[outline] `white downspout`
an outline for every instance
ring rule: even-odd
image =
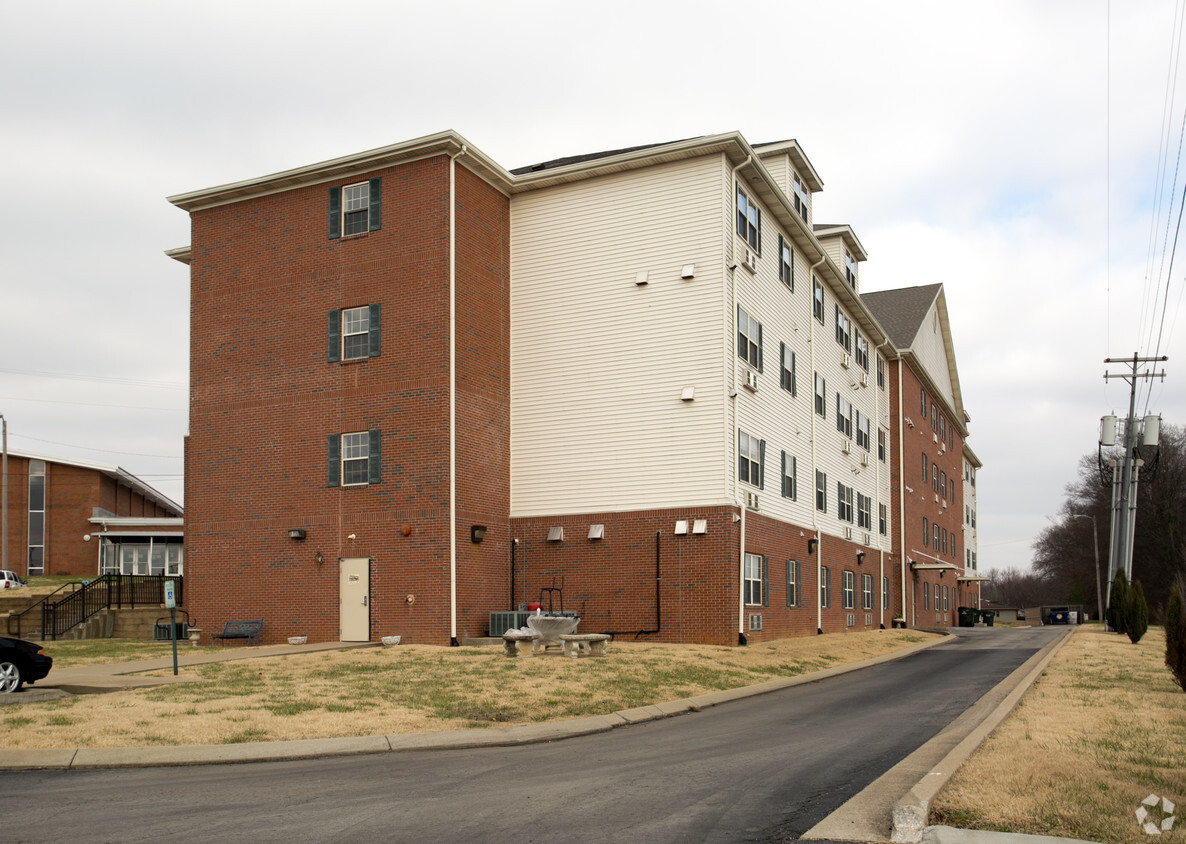
[[[739,642],[745,631],[745,529],[746,506],[740,495],[737,462],[739,458],[738,450],[739,428],[736,398],[738,394],[737,387],[738,356],[735,348],[731,354],[730,398],[733,406],[732,421],[732,446],[735,456],[734,468],[732,474],[732,497],[740,509],[738,588],[738,626]],[[736,238],[735,226],[737,189],[736,185],[737,173],[753,161],[752,153],[740,164],[731,169],[729,182],[730,200],[726,205],[730,209],[728,227],[730,248],[727,264],[731,287],[731,311],[727,322],[733,328],[728,346],[736,343],[736,325],[738,302],[736,275],[738,265],[734,253]]]
[[[897,384],[899,411],[897,415],[898,426],[899,484],[899,516],[898,521],[900,538],[901,558],[900,562],[901,568],[900,584],[903,616],[904,621],[907,607],[906,576],[908,561],[904,519],[906,484],[904,469],[904,426],[905,412],[903,401],[902,385],[904,369],[902,360],[900,356],[897,362],[898,371]],[[916,626],[915,608],[912,601],[910,605],[910,627]]]
[[[457,576],[456,521],[457,515],[456,492],[456,262],[456,201],[455,160],[467,152],[467,147],[463,143],[461,150],[449,157],[449,542],[450,564],[450,644],[454,646],[459,644],[457,637]]]
[[[880,539],[880,524],[878,534],[879,556],[879,580],[877,584],[877,593],[881,595],[879,602],[879,627],[884,630],[885,601],[888,597],[888,586],[884,572],[885,568],[885,555],[882,541]],[[874,365],[876,382],[877,361],[882,359],[881,350],[890,344],[888,340],[876,347]],[[877,385],[877,393],[875,397],[875,419],[880,419],[879,407],[881,387]],[[880,458],[878,464],[876,478],[876,486],[879,498],[881,493],[880,478]],[[888,506],[890,502],[886,502],[887,519],[889,514]],[[887,436],[886,449],[890,446]],[[878,510],[880,522],[880,503],[879,501]],[[886,375],[888,378],[888,362],[886,368]],[[888,401],[887,403],[887,419],[888,417]],[[884,584],[884,594],[882,594]]]
[[[812,313],[809,320],[809,340],[811,369],[813,376],[812,388],[813,404],[810,416],[811,420],[811,465],[813,472],[817,471],[816,430],[817,415],[814,409],[815,383],[815,330],[814,301],[815,279],[814,272],[826,259],[826,253],[822,253],[820,259],[809,268],[809,277],[812,283]],[[817,519],[818,510],[814,501],[816,477],[811,476],[812,504],[812,527],[816,541],[817,586],[816,591],[817,615],[817,633],[822,633],[822,538]],[[827,398],[825,394],[824,399],[825,413],[827,409]]]

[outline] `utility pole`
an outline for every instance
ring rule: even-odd
[[[1114,508],[1110,544],[1108,598],[1110,603],[1111,584],[1117,571],[1123,568],[1130,583],[1132,578],[1132,554],[1137,500],[1136,491],[1139,469],[1143,462],[1137,449],[1138,424],[1135,415],[1137,379],[1165,378],[1165,371],[1139,372],[1140,365],[1167,361],[1168,357],[1139,357],[1135,352],[1131,359],[1105,359],[1105,364],[1125,364],[1131,367],[1130,373],[1104,373],[1105,381],[1119,377],[1130,384],[1130,404],[1124,432],[1124,451],[1113,477],[1119,486],[1114,488],[1113,496]],[[1144,444],[1156,444],[1159,427],[1159,417],[1146,417]],[[1105,417],[1101,446],[1115,446],[1115,417]],[[1111,437],[1109,433],[1109,418],[1111,422]]]

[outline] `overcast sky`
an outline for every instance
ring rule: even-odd
[[[507,168],[573,154],[737,130],[754,143],[795,137],[826,184],[815,205],[816,221],[851,224],[870,255],[861,272],[864,291],[943,282],[973,447],[984,464],[978,487],[980,568],[1029,567],[1032,538],[1057,515],[1080,456],[1094,452],[1100,415],[1127,411],[1128,386],[1103,380],[1105,357],[1165,354],[1167,375],[1140,404],[1174,424],[1186,423],[1186,327],[1181,312],[1185,257],[1166,273],[1178,216],[1173,184],[1186,92],[1172,55],[1179,24],[1173,0],[944,0],[940,2],[605,2],[301,2],[0,2],[0,283],[0,412],[8,422],[9,449],[121,466],[181,503],[188,369],[188,270],[162,252],[189,243],[188,217],[164,197],[300,166],[452,128]]]

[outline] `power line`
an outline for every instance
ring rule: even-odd
[[[186,408],[153,407],[149,406],[139,406],[123,404],[115,404],[42,399],[29,398],[10,396],[0,396],[0,400],[6,401],[31,402],[56,404],[91,407],[110,408],[130,410],[142,410],[176,412],[186,412]]]
[[[64,379],[128,385],[170,389],[187,389],[187,384],[172,381],[158,381],[107,376],[90,375],[4,368],[0,368],[0,373],[37,377],[58,378]]]
[[[79,449],[86,451],[91,451],[112,454],[119,454],[127,456],[133,456],[164,459],[179,460],[183,460],[182,456],[139,453],[96,448],[74,444],[42,439],[22,434],[17,434],[15,436],[37,442]]]

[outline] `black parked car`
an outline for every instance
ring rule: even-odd
[[[0,635],[0,694],[16,692],[26,683],[33,683],[47,676],[52,666],[52,658],[44,654],[44,650],[40,644],[26,640]]]

